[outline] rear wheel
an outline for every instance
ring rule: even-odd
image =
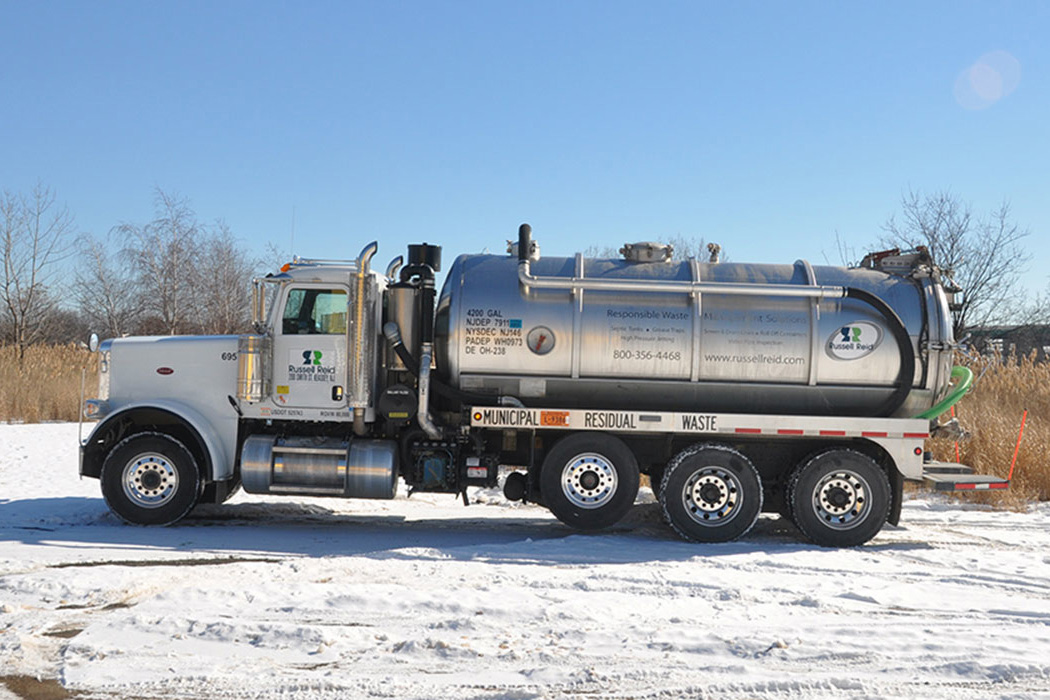
[[[165,525],[173,523],[185,516],[196,504],[201,492],[201,478],[196,460],[185,446],[173,437],[159,433],[141,433],[129,437],[117,444],[104,461],[100,477],[103,496],[113,512],[126,522],[143,525]]]
[[[636,458],[627,446],[615,436],[601,433],[575,433],[564,438],[554,445],[543,461],[540,477],[541,492],[545,503],[554,515],[565,524],[581,530],[595,530],[610,526],[619,521],[633,505],[639,486],[639,470]]]
[[[666,467],[659,494],[659,498],[667,523],[685,539],[701,542],[725,542],[743,535],[753,526],[761,511],[763,494],[759,474],[749,459],[736,450],[720,444],[699,444],[688,448],[676,455]]]
[[[891,501],[890,484],[886,473],[871,457],[845,447],[821,451],[796,468],[790,480],[787,495],[792,519],[801,531],[816,544],[828,547],[844,547],[860,545],[868,541],[878,533],[886,521]]]

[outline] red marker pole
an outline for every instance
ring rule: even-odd
[[[1024,409],[1019,435],[1015,448],[1010,470],[1007,480],[1011,480],[1013,475],[1024,429],[1027,413],[1027,409]]]

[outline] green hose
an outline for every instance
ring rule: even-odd
[[[958,380],[956,387],[942,400],[929,409],[915,416],[917,418],[934,419],[938,417],[946,411],[964,396],[969,389],[973,381],[973,372],[968,368],[960,366],[954,366],[950,375],[952,380]]]

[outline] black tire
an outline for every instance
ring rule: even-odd
[[[541,468],[540,485],[544,503],[557,518],[569,526],[582,530],[595,530],[611,526],[623,518],[633,505],[639,488],[639,468],[634,454],[620,439],[605,433],[575,433],[560,440],[546,455]]]
[[[123,440],[114,447],[104,461],[100,477],[102,494],[111,510],[125,522],[138,525],[169,525],[183,518],[196,505],[202,490],[202,481],[196,461],[188,449],[174,437],[160,433],[147,432],[133,435]]]
[[[818,545],[826,547],[847,547],[860,545],[868,541],[878,533],[886,522],[891,502],[891,490],[886,472],[870,457],[854,450],[843,448],[833,448],[817,453],[799,465],[790,478],[787,495],[792,520],[805,536]]]
[[[692,446],[679,453],[667,465],[661,486],[659,498],[666,522],[683,538],[699,542],[725,542],[738,538],[749,531],[761,513],[763,493],[759,474],[748,458],[733,448],[718,444],[706,443]]]

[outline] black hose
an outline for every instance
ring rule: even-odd
[[[433,344],[435,331],[434,318],[434,308],[436,293],[433,278],[425,279],[421,287],[419,296],[420,316],[420,343],[424,346]]]
[[[885,319],[897,343],[900,355],[900,368],[894,392],[876,412],[877,416],[886,417],[891,416],[901,407],[911,391],[914,380],[915,368],[915,357],[910,336],[898,314],[879,297],[867,291],[848,287],[845,296],[864,302],[878,310]]]
[[[399,358],[412,375],[418,377],[419,371],[418,363],[400,339],[395,342],[391,342],[392,347]]]

